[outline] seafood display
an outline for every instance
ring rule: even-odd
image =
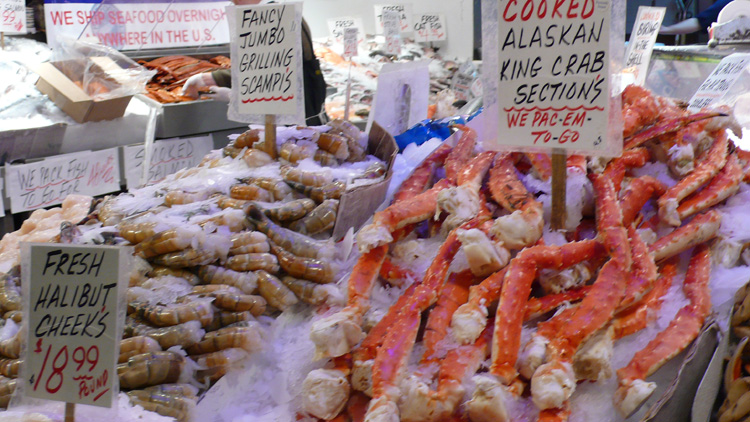
[[[716,261],[736,263],[743,248],[727,248],[738,240],[722,226],[722,202],[748,187],[740,184],[747,178],[747,155],[728,140],[727,129],[740,132],[725,109],[691,114],[669,99],[659,97],[632,85],[622,92],[625,147],[623,156],[608,161],[568,157],[568,177],[593,194],[569,206],[565,234],[549,230],[549,197],[538,190],[549,174],[549,155],[477,151],[476,133],[464,126],[455,146],[442,145],[423,161],[395,193],[393,201],[356,234],[360,255],[348,280],[347,301],[343,308],[328,310],[314,320],[309,335],[315,347],[315,360],[328,363],[308,373],[301,388],[302,414],[330,421],[342,416],[367,421],[420,421],[591,420],[577,402],[592,391],[580,382],[588,381],[609,392],[607,399],[623,418],[636,412],[658,387],[648,377],[687,347],[700,333],[711,312],[711,275]],[[674,294],[682,298],[658,329],[653,328],[665,300],[674,303]],[[372,296],[387,286],[399,292],[386,307],[375,301]],[[623,362],[619,344],[640,336],[639,346]]]
[[[186,80],[194,75],[220,69],[229,69],[231,65],[230,58],[223,56],[215,56],[208,60],[203,60],[193,57],[177,55],[179,56],[167,56],[148,61],[138,62],[146,68],[157,72],[146,86],[146,96],[161,103],[172,103],[195,100],[182,95],[182,88]]]

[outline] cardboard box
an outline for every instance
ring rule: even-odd
[[[92,98],[74,83],[74,79],[80,79],[85,63],[79,60],[70,60],[66,61],[42,63],[33,70],[40,76],[36,86],[39,91],[47,95],[55,104],[79,123],[113,119],[123,116],[132,96],[132,95],[118,97],[110,99],[97,101]],[[122,82],[122,77],[118,71],[119,67],[107,57],[98,57],[87,59],[94,62],[94,69],[98,69],[114,83]]]
[[[355,232],[366,222],[385,199],[392,174],[392,168],[398,151],[398,147],[393,136],[376,123],[374,123],[368,136],[368,153],[377,157],[386,163],[387,171],[384,179],[377,183],[358,187],[345,193],[340,199],[337,216],[332,236],[335,241],[344,237],[348,230],[352,227]]]

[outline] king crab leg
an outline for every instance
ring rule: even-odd
[[[662,196],[666,191],[667,187],[661,182],[651,176],[642,176],[637,178],[632,179],[630,183],[622,195],[620,202],[623,218],[623,224],[628,227],[634,220],[636,216],[648,200],[655,196]]]
[[[692,172],[666,191],[657,201],[659,209],[659,215],[662,221],[674,226],[679,226],[681,220],[678,211],[679,202],[697,190],[709,181],[725,166],[727,159],[727,155],[728,139],[726,131],[720,131],[711,148],[707,153],[705,157]]]
[[[438,147],[414,169],[412,173],[401,185],[398,191],[394,194],[393,203],[396,203],[412,197],[425,191],[432,180],[436,167],[442,165],[448,155],[453,150],[448,144],[444,143]]]
[[[656,280],[652,289],[644,295],[641,301],[617,315],[612,324],[614,331],[614,338],[615,340],[637,332],[645,328],[649,322],[654,320],[662,302],[662,298],[667,292],[676,273],[676,265],[672,262],[666,262],[662,269],[660,275]]]
[[[441,226],[441,230],[445,233],[476,216],[482,207],[483,197],[479,194],[483,179],[491,165],[496,152],[489,151],[478,154],[470,160],[458,174],[458,186],[442,190],[438,195],[437,200],[438,206],[449,214]]]
[[[710,210],[705,213],[697,215],[688,223],[676,229],[649,246],[649,251],[657,262],[669,257],[674,256],[694,246],[705,242],[716,236],[716,234],[720,227],[722,218],[720,212],[715,210]]]
[[[649,160],[651,156],[649,152],[646,148],[634,148],[634,149],[623,151],[622,155],[612,160],[607,166],[603,173],[611,179],[617,192],[619,192],[621,184],[627,170],[634,167],[643,167]]]
[[[720,112],[701,112],[690,115],[678,117],[668,120],[650,128],[637,133],[625,139],[624,150],[632,149],[638,147],[644,143],[659,136],[675,132],[692,123],[702,120],[720,116],[727,116],[727,114]]]
[[[691,197],[682,202],[677,208],[677,212],[681,220],[685,218],[719,203],[736,193],[739,189],[739,185],[743,176],[741,167],[735,154],[731,154],[723,168],[711,181],[706,187]]]
[[[450,180],[451,182],[456,183],[460,172],[473,156],[473,152],[476,144],[477,134],[473,129],[463,125],[456,125],[454,126],[463,132],[455,146],[445,160],[444,166],[446,179]]]
[[[618,305],[618,310],[625,309],[637,302],[640,301],[644,294],[651,290],[658,275],[657,268],[653,258],[649,251],[648,247],[636,230],[634,226],[628,226],[628,235],[631,247],[632,265],[632,272],[623,297],[621,301]]]
[[[617,371],[619,386],[615,394],[615,404],[622,415],[627,416],[633,413],[653,392],[656,387],[655,383],[648,383],[643,380],[653,373],[668,360],[676,355],[697,337],[703,324],[711,309],[709,281],[711,266],[710,248],[703,244],[696,247],[690,261],[683,286],[684,291],[689,303],[681,309],[667,328],[659,334],[642,350],[636,353],[633,358],[627,366]]]

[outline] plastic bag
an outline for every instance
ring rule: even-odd
[[[98,44],[72,39],[64,39],[60,44],[60,48],[53,58],[55,66],[86,93],[96,101],[138,94],[143,92],[148,81],[154,76],[156,72],[145,68],[113,48]]]

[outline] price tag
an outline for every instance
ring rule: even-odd
[[[384,34],[384,11],[390,11],[397,12],[399,19],[399,32],[410,32],[412,27],[412,18],[413,14],[412,9],[412,4],[408,3],[403,4],[388,5],[378,4],[374,5],[375,14],[376,34]]]
[[[725,98],[741,73],[750,63],[750,54],[735,53],[726,57],[722,60],[708,77],[700,86],[689,102],[688,110],[695,112],[707,107]]]
[[[554,2],[520,2],[513,0],[499,0],[497,12],[497,68],[484,67],[483,73],[496,76],[496,98],[485,100],[485,104],[497,103],[498,111],[497,136],[487,142],[488,149],[556,148],[583,151],[594,154],[608,147],[617,134],[608,132],[611,84],[610,71],[610,39],[611,2],[602,0],[562,0]]]
[[[401,47],[401,42],[399,24],[399,13],[392,11],[386,9],[383,13],[383,19],[385,42],[385,53],[391,55],[399,55]]]
[[[25,0],[0,0],[0,32],[11,33],[27,33]]]
[[[343,42],[344,40],[344,58],[349,59],[358,55],[358,28],[354,27],[349,28],[345,28],[344,31]]]
[[[247,6],[229,6],[231,39],[232,61],[232,94],[229,117],[234,120],[255,123],[265,122],[265,115],[290,116],[287,120],[277,119],[277,124],[288,124],[289,120],[297,123],[304,121],[304,101],[302,87],[301,28],[301,9],[299,3],[276,4]]]
[[[478,78],[478,74],[476,66],[471,62],[464,62],[459,68],[453,77],[451,89],[456,93],[456,99],[468,101],[474,94],[471,89],[473,84]]]
[[[361,41],[364,33],[364,26],[361,18],[357,17],[341,17],[337,18],[326,19],[330,35],[334,40],[335,42],[342,43],[344,42],[344,30],[347,28],[356,28],[358,31],[358,40]]]
[[[163,180],[168,176],[182,169],[197,166],[205,155],[213,149],[213,138],[209,135],[183,139],[178,138],[172,139],[158,140],[154,142],[151,164],[145,184],[157,183]],[[126,184],[128,189],[140,186],[146,147],[142,145],[124,146],[123,151]]]
[[[631,35],[625,58],[625,71],[634,73],[636,85],[643,85],[645,81],[652,52],[658,33],[666,11],[665,7],[653,7],[639,6],[637,15]]]
[[[120,313],[124,313],[123,293],[127,285],[128,249],[119,247],[23,243],[22,248],[22,270],[25,304],[24,321],[28,321],[27,343],[23,378],[25,395],[29,397],[106,407],[111,407],[115,397],[117,374],[116,367],[122,330]]]
[[[444,16],[441,14],[422,14],[416,16],[416,22],[414,26],[415,41],[422,42],[447,41],[447,33]]]
[[[6,166],[6,189],[10,199],[12,212],[16,213],[62,203],[63,199],[70,194],[100,195],[120,190],[120,179],[119,160],[117,147],[105,150],[93,152],[84,152],[46,159],[36,163]]]

